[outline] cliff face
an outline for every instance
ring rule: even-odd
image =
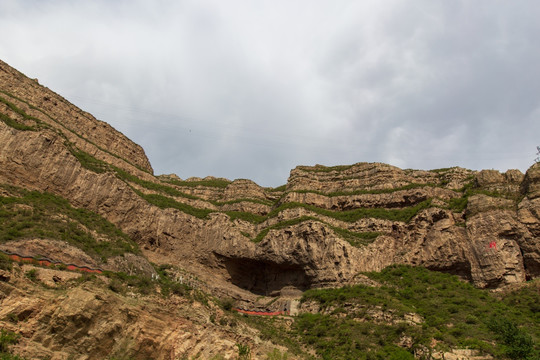
[[[139,359],[220,358],[233,359],[238,352],[237,344],[249,346],[254,357],[261,358],[275,348],[271,343],[263,342],[253,330],[238,322],[230,313],[226,313],[211,301],[203,304],[190,298],[179,296],[162,297],[154,295],[122,294],[110,291],[111,284],[107,278],[84,278],[79,274],[58,270],[38,269],[36,278],[32,282],[24,275],[33,270],[29,265],[20,266],[16,264],[8,283],[5,277],[0,280],[0,312],[2,331],[13,331],[20,335],[20,340],[11,350],[26,359],[83,359],[90,360],[113,359]],[[0,269],[0,275],[6,273]]]
[[[39,269],[37,281],[35,269],[15,265],[16,270],[4,271],[0,260],[0,320],[2,327],[23,335],[15,351],[27,357],[96,359],[127,354],[134,358],[223,357],[234,358],[247,344],[258,359],[277,347],[260,339],[251,327],[237,324],[234,317],[203,296],[205,292],[221,298],[233,298],[237,304],[268,310],[281,310],[306,289],[363,283],[375,287],[361,272],[378,271],[392,264],[409,264],[458,275],[481,288],[501,288],[540,276],[540,164],[533,165],[524,175],[519,171],[473,171],[456,167],[429,171],[405,170],[381,163],[361,163],[345,166],[299,166],[291,171],[287,184],[278,188],[263,188],[249,180],[230,180],[210,177],[181,180],[175,174],[155,176],[143,150],[117,131],[0,61],[0,250],[15,252],[140,276],[150,282],[154,295],[136,293],[119,291],[116,277],[91,279],[57,269]],[[194,288],[191,297],[165,297],[168,287],[183,285],[187,278]],[[168,269],[171,283],[155,283],[161,270]]]
[[[296,288],[302,290],[313,287],[350,283],[359,272],[377,270],[394,263],[413,264],[460,275],[480,287],[492,287],[521,282],[540,275],[540,166],[532,166],[525,175],[514,169],[503,174],[490,170],[478,172],[457,168],[428,171],[404,170],[380,163],[362,163],[339,167],[300,166],[292,170],[285,188],[263,188],[248,180],[230,180],[211,178],[182,180],[173,175],[155,177],[142,149],[106,124],[73,106],[56,94],[0,62],[0,109],[3,117],[0,123],[0,182],[25,188],[51,192],[67,199],[72,205],[96,212],[120,228],[140,245],[145,256],[155,263],[173,263],[195,272],[213,286],[246,299],[253,295],[277,295],[284,289]]]

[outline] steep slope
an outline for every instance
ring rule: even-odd
[[[359,275],[366,272],[380,271],[393,264],[415,265],[460,276],[480,288],[501,288],[536,278],[540,273],[540,164],[533,165],[525,174],[513,169],[505,173],[454,168],[427,171],[405,170],[381,163],[360,163],[344,166],[299,166],[292,170],[286,185],[274,189],[261,187],[248,179],[230,180],[210,177],[181,180],[175,174],[155,176],[143,150],[117,131],[0,61],[0,250],[112,271],[94,279],[69,273],[60,268],[42,269],[28,263],[0,272],[0,321],[2,327],[23,335],[17,351],[32,359],[42,353],[59,358],[101,358],[125,353],[134,358],[196,356],[233,358],[248,347],[260,358],[276,347],[260,337],[277,342],[275,324],[259,333],[242,322],[247,320],[229,312],[233,304],[253,310],[289,310],[305,290],[321,287],[364,286],[378,288],[377,275]],[[336,317],[369,322],[368,317],[358,320],[356,298],[343,313],[339,307],[314,309],[302,304],[298,323],[288,318],[278,320],[284,329],[304,331],[307,341],[293,331],[300,345],[290,345],[299,354],[326,353],[320,342],[312,342],[310,330],[301,326],[310,323],[309,312]],[[420,343],[427,350],[437,334],[428,332]],[[385,289],[388,294],[412,307],[407,296]],[[416,344],[392,343],[412,354]],[[453,339],[442,339],[443,346],[468,345]],[[110,345],[110,339],[129,339],[129,343]],[[219,299],[230,298],[226,306],[219,307]],[[381,314],[377,304],[368,316]],[[381,315],[392,323],[392,311]],[[456,320],[450,317],[445,325],[450,329]],[[89,320],[80,332],[73,328]],[[185,290],[186,278],[193,290]],[[241,327],[228,326],[241,320]],[[178,290],[180,297],[167,295]],[[310,301],[313,291],[303,298]]]
[[[1,74],[0,182],[53,193],[68,199],[73,206],[95,211],[119,227],[141,246],[144,254],[153,262],[177,264],[196,273],[213,285],[248,300],[252,295],[278,295],[284,289],[305,289],[348,282],[359,272],[379,270],[393,263],[414,264],[459,275],[482,287],[495,287],[525,280],[537,276],[539,271],[539,239],[538,166],[532,167],[525,176],[516,169],[503,174],[493,171],[478,172],[457,168],[428,171],[402,170],[388,165],[363,163],[340,167],[300,166],[293,170],[286,186],[275,189],[263,188],[248,180],[230,180],[213,178],[181,180],[174,175],[155,177],[142,150],[120,134],[8,66],[1,62]]]

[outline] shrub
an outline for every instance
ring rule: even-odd
[[[112,279],[109,284],[109,289],[117,293],[122,293],[124,292],[124,288],[123,284],[120,280],[116,279]]]
[[[38,272],[37,269],[31,269],[25,273],[25,276],[32,281],[36,281],[37,279]]]
[[[250,359],[251,357],[251,350],[249,346],[238,343],[236,345],[238,349],[238,353],[239,359]]]
[[[505,355],[512,359],[528,359],[533,351],[533,342],[531,337],[513,323],[505,318],[497,318],[493,317],[488,324],[488,326],[498,337],[503,343],[502,349]]]
[[[11,270],[12,268],[12,263],[8,256],[2,253],[0,253],[0,269],[5,270]]]
[[[4,353],[8,352],[8,350],[9,346],[17,343],[20,336],[20,335],[8,330],[0,329],[0,353]]]
[[[234,300],[230,298],[226,298],[221,301],[221,302],[223,309],[227,311],[231,311],[234,306]]]

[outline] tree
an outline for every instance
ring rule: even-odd
[[[535,157],[535,162],[538,163],[540,163],[540,146],[537,146],[537,151],[539,151],[535,154],[539,156],[536,159]]]

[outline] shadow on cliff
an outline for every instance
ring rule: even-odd
[[[312,281],[301,266],[290,264],[281,264],[244,258],[231,258],[215,254],[217,258],[229,275],[231,283],[241,288],[258,295],[271,296],[278,296],[283,288],[288,288],[292,287],[304,291],[311,287]]]

